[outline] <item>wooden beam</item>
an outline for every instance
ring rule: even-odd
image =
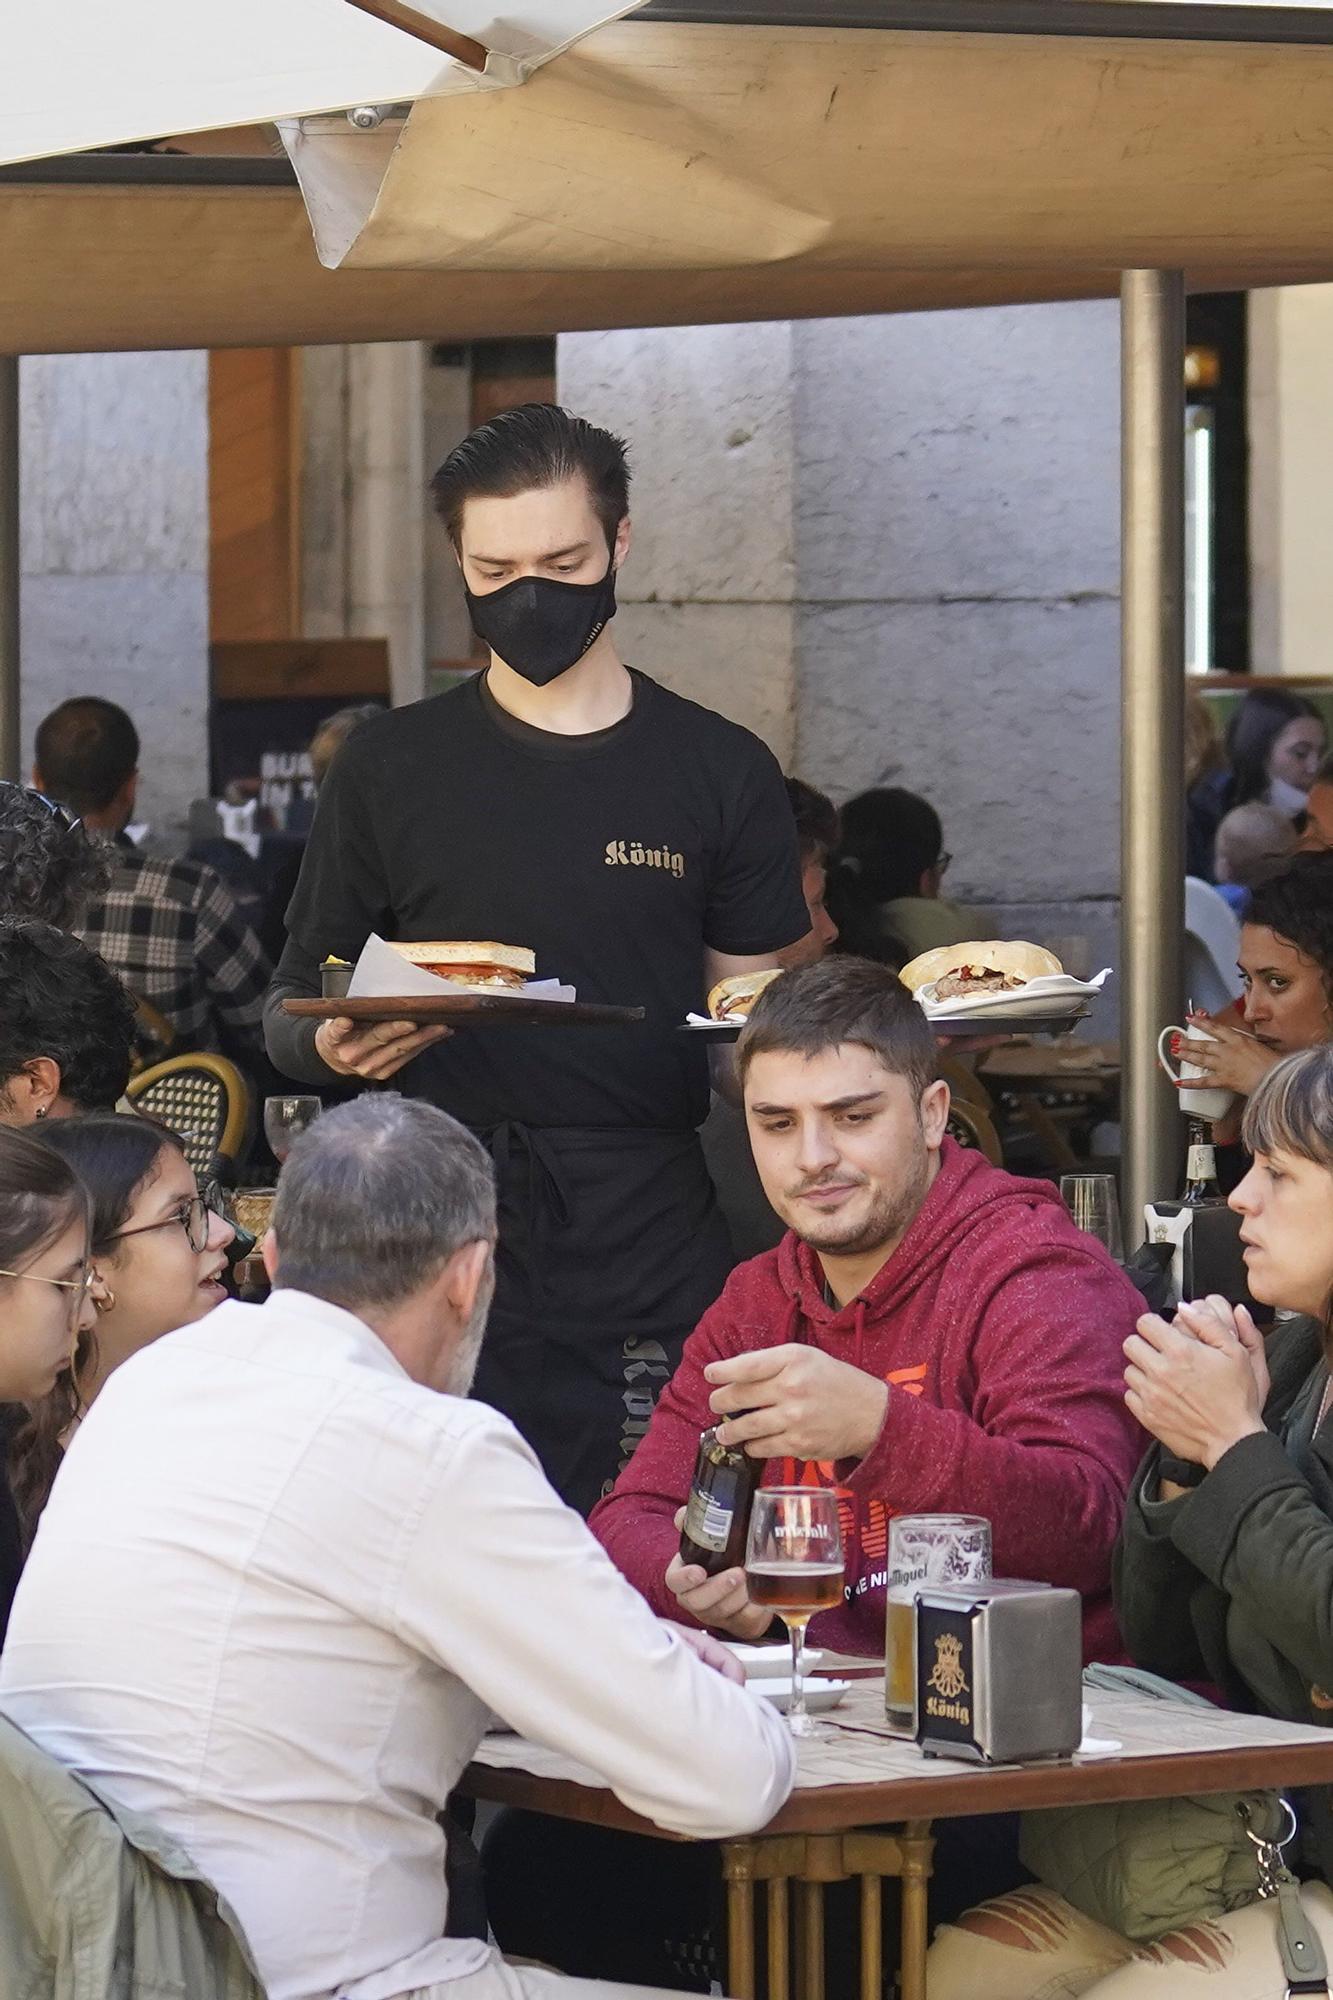
[[[485,71],[488,52],[483,44],[443,25],[401,0],[346,0],[349,4],[453,58],[465,66],[477,71]]]

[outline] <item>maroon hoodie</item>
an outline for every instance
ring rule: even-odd
[[[1110,1599],[1110,1564],[1130,1481],[1146,1440],[1124,1405],[1122,1345],[1145,1304],[1099,1244],[1075,1227],[1050,1183],[1012,1177],[946,1139],[936,1180],[906,1236],[861,1295],[841,1310],[825,1302],[823,1271],[811,1249],[789,1231],[776,1249],[738,1267],[690,1339],[636,1454],[589,1523],[618,1566],[662,1615],[681,1615],[662,1579],[679,1539],[672,1518],[687,1496],[700,1434],[714,1420],[703,1370],[712,1361],[788,1342],[807,1342],[888,1382],[890,1393],[880,1437],[861,1461],[768,1464],[765,1483],[833,1483],[842,1494],[847,1563],[845,1603],[811,1621],[815,1643],[868,1654],[883,1652],[887,1524],[892,1513],[968,1511],[992,1520],[994,1573],[1076,1588],[1084,1595],[1085,1658],[1121,1656]]]

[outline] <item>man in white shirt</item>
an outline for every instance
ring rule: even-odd
[[[444,1838],[435,1819],[495,1711],[506,1724],[583,1760],[632,1807],[671,1832],[716,1839],[762,1825],[787,1797],[793,1770],[781,1719],[703,1662],[680,1629],[657,1620],[547,1483],[531,1451],[504,1417],[467,1399],[493,1283],[495,1205],[491,1163],[478,1143],[440,1109],[386,1093],[328,1112],[298,1143],[283,1173],[267,1254],[276,1289],[263,1307],[229,1303],[119,1369],[72,1441],[19,1589],[0,1666],[0,1710],[114,1803],[149,1814],[177,1837],[235,1910],[271,2000],[526,2000],[576,1983],[506,1963],[480,1940],[445,1938]]]

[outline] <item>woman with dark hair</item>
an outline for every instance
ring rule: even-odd
[[[73,937],[48,924],[32,921],[0,922],[0,1125],[25,1126],[82,1112],[111,1109],[123,1095],[129,1078],[135,1021],[133,1006],[120,982],[100,958]]]
[[[1210,1682],[1232,1708],[1327,1727],[1333,1703],[1329,1610],[1333,1593],[1333,1048],[1319,1047],[1281,1061],[1258,1086],[1245,1114],[1243,1141],[1254,1163],[1228,1201],[1240,1218],[1249,1286],[1254,1298],[1288,1314],[1265,1340],[1247,1311],[1215,1297],[1182,1307],[1173,1324],[1147,1314],[1126,1344],[1126,1404],[1155,1442],[1134,1481],[1116,1560],[1115,1599],[1124,1641],[1135,1663],[1174,1680]],[[1187,1989],[1201,2000],[1249,2000],[1293,1990],[1281,1972],[1272,1902],[1227,1906],[1141,1949],[1045,1889],[1027,1889],[970,1912],[937,1939],[930,1965],[931,2000],[981,1993],[1026,1996],[1081,1992],[1091,2000],[1175,2000]],[[1333,1811],[1326,1789],[1297,1794],[1298,1836],[1285,1859],[1304,1880],[1302,1901],[1328,1952],[1333,1952]]]
[[[0,1405],[32,1405],[49,1396],[92,1324],[89,1199],[73,1167],[26,1135],[0,1127]],[[10,1492],[0,1478],[0,1640],[3,1633],[22,1561],[20,1533]]]
[[[88,905],[101,895],[111,870],[107,850],[89,839],[82,826],[66,809],[37,790],[0,780],[0,918],[32,918],[66,930],[78,925]]]
[[[902,788],[876,788],[854,797],[841,809],[839,847],[828,871],[827,899],[830,912],[839,929],[841,951],[900,967],[927,949],[968,941],[976,932],[976,916],[939,894],[951,857],[944,849],[941,819],[928,801]]]
[[[1306,698],[1283,689],[1266,687],[1248,690],[1234,711],[1226,729],[1227,769],[1202,776],[1189,791],[1187,803],[1187,847],[1192,860],[1208,859],[1206,879],[1213,880],[1211,860],[1217,828],[1228,812],[1255,799],[1274,806],[1293,820],[1305,811],[1308,794],[1326,747],[1326,731],[1318,712]]]
[[[33,1408],[11,1445],[11,1478],[26,1547],[30,1542],[60,1461],[64,1441],[114,1369],[157,1338],[206,1315],[225,1295],[221,1279],[234,1229],[204,1203],[178,1140],[163,1128],[131,1115],[109,1115],[61,1121],[43,1128],[38,1149],[46,1160],[58,1157],[67,1174],[83,1183],[91,1203],[89,1246],[95,1273],[95,1319],[85,1323],[76,1351],[64,1353],[67,1365]]]
[[[1180,1058],[1198,1066],[1204,1077],[1189,1079],[1197,1086],[1219,1086],[1249,1097],[1282,1057],[1333,1040],[1333,852],[1298,854],[1284,872],[1254,889],[1242,931],[1239,964],[1244,989],[1240,1022],[1229,1012],[1216,1019],[1194,1017],[1211,1039],[1182,1041]]]

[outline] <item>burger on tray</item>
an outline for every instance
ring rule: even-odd
[[[1063,978],[1063,967],[1054,954],[1040,946],[1018,941],[989,940],[936,948],[917,957],[901,970],[902,981],[925,1005],[971,1001],[983,996],[1016,995],[1037,979]]]
[[[535,955],[532,950],[493,941],[448,941],[388,942],[389,949],[421,971],[431,974],[462,993],[523,992],[526,982],[535,976]]]
[[[769,968],[725,978],[714,986],[707,998],[708,1013],[714,1022],[741,1021],[746,1019],[755,1000],[763,989],[779,976],[781,968]]]

